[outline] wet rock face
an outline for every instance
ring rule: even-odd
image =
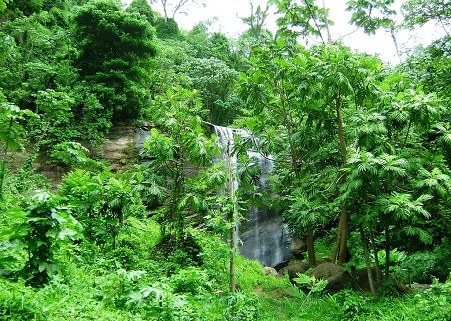
[[[129,161],[137,156],[137,150],[135,144],[136,129],[133,126],[117,125],[118,126],[112,127],[104,142],[95,153],[98,158],[107,160],[110,162],[112,171],[117,171],[126,165]]]
[[[129,145],[134,143],[133,137],[124,136],[126,137],[122,137],[115,139],[110,139],[106,140],[102,147],[102,158],[110,160],[118,161],[128,156],[125,151],[129,148]]]
[[[281,214],[263,207],[259,208],[252,208],[245,216],[245,220],[242,220],[237,226],[239,242],[238,247],[239,253],[248,258],[257,260],[264,266],[273,267],[277,268],[287,264],[291,257],[290,246],[291,239],[286,225]],[[222,158],[226,164],[230,162],[234,167],[237,162],[237,156],[234,154],[227,156],[227,148],[233,149],[233,145],[235,141],[235,136],[239,135],[243,137],[250,138],[252,134],[247,131],[240,129],[218,126],[213,126],[213,130],[218,138],[218,143],[222,148]],[[259,188],[262,190],[268,190],[269,176],[273,167],[272,161],[262,155],[254,150],[248,150],[247,153],[249,157],[255,158],[258,162],[260,168],[261,174],[259,178]],[[238,180],[234,186],[239,187]]]
[[[266,208],[260,209],[253,208],[247,215],[246,221],[241,224],[239,228],[239,232],[240,244],[238,249],[241,254],[248,258],[257,260],[264,266],[276,267],[287,264],[291,256],[290,249],[290,237],[287,229],[283,221],[283,217],[279,214]]]

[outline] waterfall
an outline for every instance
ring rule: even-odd
[[[264,266],[278,267],[284,264],[291,258],[290,245],[291,241],[288,229],[281,214],[269,209],[265,207],[261,208],[253,207],[245,216],[246,219],[239,223],[236,230],[238,242],[237,246],[239,253],[248,258],[257,260]],[[227,164],[228,158],[227,148],[233,149],[235,136],[250,137],[251,135],[247,130],[218,126],[209,123],[217,137],[217,142],[221,147],[222,152],[221,157]],[[248,156],[257,158],[262,175],[259,179],[260,188],[264,189],[269,181],[268,177],[273,167],[273,162],[254,150],[248,150]],[[144,125],[136,132],[135,139],[135,147],[140,150],[143,148],[143,143],[149,136],[149,125]],[[234,168],[237,164],[237,158],[236,154],[231,154],[230,161]],[[239,186],[239,182],[235,180],[234,185],[235,191]],[[151,158],[141,160],[144,163],[148,162]]]
[[[238,249],[239,253],[248,258],[257,260],[264,266],[270,266],[274,267],[282,265],[291,258],[290,247],[291,240],[285,223],[281,214],[269,209],[265,207],[261,208],[254,207],[245,215],[246,220],[238,223],[237,230],[239,241]],[[237,158],[234,153],[228,161],[227,148],[233,148],[235,136],[249,137],[250,133],[245,130],[213,125],[214,132],[218,138],[217,141],[222,150],[222,157],[226,164],[229,160],[235,168],[237,164]],[[272,161],[253,150],[248,150],[248,156],[257,158],[262,175],[259,179],[260,188],[265,189],[268,182],[268,177],[273,167]],[[235,190],[240,185],[237,180],[234,184]]]

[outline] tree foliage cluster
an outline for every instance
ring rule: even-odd
[[[117,320],[286,320],[324,319],[377,320],[443,320],[450,315],[450,211],[448,206],[451,187],[450,34],[415,52],[397,66],[388,66],[376,57],[357,53],[330,38],[328,9],[317,1],[270,0],[282,15],[276,35],[263,28],[269,8],[251,7],[251,15],[242,20],[250,28],[236,40],[209,31],[209,22],[201,22],[190,31],[179,30],[175,18],[157,14],[145,0],[135,0],[125,9],[117,0],[0,0],[0,273],[0,320],[112,319]],[[326,283],[301,274],[296,278],[309,286],[306,293],[282,278],[263,277],[260,265],[235,255],[235,219],[258,201],[282,213],[292,233],[307,240],[307,259],[311,268],[318,263],[317,257],[327,255],[332,261],[351,269],[366,267],[373,297],[348,290],[321,298]],[[146,161],[114,174],[105,162],[91,159],[88,147],[93,148],[116,123],[143,121],[153,124],[141,153]],[[381,28],[394,32],[392,1],[347,1],[352,23],[370,34]],[[433,21],[447,32],[450,14],[445,1],[408,0],[403,7],[407,28]],[[252,133],[252,139],[241,138],[227,154],[240,160],[239,166],[213,161],[221,155],[210,129],[211,124],[241,126]],[[258,171],[245,151],[251,148],[274,161],[268,196],[257,191]],[[43,156],[68,170],[56,188],[35,171],[36,159]],[[401,296],[396,281],[433,283],[427,291],[410,297]],[[298,43],[299,38],[318,37],[322,42],[307,48]],[[238,177],[243,181],[235,192],[232,182]],[[188,2],[176,0],[174,13]]]

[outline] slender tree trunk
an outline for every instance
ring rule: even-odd
[[[184,216],[184,212],[179,209],[179,202],[182,196],[184,183],[184,172],[182,157],[180,152],[177,160],[176,158],[175,170],[174,185],[172,193],[172,202],[170,210],[171,220],[170,224],[171,224],[173,228],[175,244],[176,248],[181,248],[183,244],[184,230],[184,223],[185,225]]]
[[[295,184],[298,184],[300,180],[300,166],[298,162],[298,152],[296,146],[292,140],[294,129],[295,123],[296,123],[291,114],[288,97],[285,97],[284,92],[278,92],[281,98],[282,104],[285,108],[284,112],[285,114],[286,124],[289,140],[292,171],[294,172],[296,179]],[[309,260],[309,266],[313,268],[316,264],[316,257],[314,243],[314,232],[312,224],[308,224],[307,229],[307,249]]]
[[[235,268],[236,266],[235,262],[235,258],[237,239],[237,213],[235,201],[235,191],[233,169],[231,161],[231,144],[229,141],[227,148],[227,164],[228,186],[229,201],[231,202],[232,206],[231,210],[229,214],[230,234],[229,236],[230,238],[229,248],[230,252],[229,277],[229,284],[230,292],[232,293],[236,292]],[[232,300],[231,314],[234,319],[236,312],[235,299]]]
[[[386,256],[385,265],[385,278],[387,279],[389,276],[390,258],[390,243],[389,226],[387,223],[384,230],[385,234],[385,252]]]
[[[373,276],[371,262],[368,249],[368,244],[365,232],[362,226],[360,226],[360,232],[362,244],[364,251],[364,255],[369,283],[370,289],[373,296],[376,297],[376,293],[375,288]]]
[[[304,2],[306,6],[309,11],[310,15],[310,17],[313,21],[315,25],[315,26],[323,44],[325,43],[321,32],[321,28],[319,27],[314,14],[310,5],[308,1],[306,0],[304,0]]]
[[[447,36],[450,36],[450,34],[446,28],[444,23],[442,19],[439,17],[438,19],[443,29]]]
[[[316,257],[314,245],[314,234],[313,229],[311,224],[310,223],[307,227],[307,246],[309,266],[312,267],[316,266]]]
[[[228,178],[228,185],[229,201],[231,202],[232,206],[231,212],[229,214],[229,222],[231,227],[230,230],[230,291],[234,293],[236,289],[235,278],[235,262],[236,240],[236,226],[237,222],[236,221],[235,195],[233,174],[233,170],[231,162],[231,146],[229,142],[227,149],[227,156],[228,164],[227,168]]]
[[[341,208],[340,217],[339,228],[337,232],[340,235],[336,238],[339,242],[337,243],[338,249],[338,264],[342,265],[346,262],[347,252],[348,228],[349,214],[347,208],[343,207]],[[345,166],[347,162],[347,147],[346,143],[343,123],[341,109],[341,95],[340,90],[335,100],[336,118],[337,122],[338,134],[340,148],[340,152],[342,157],[342,166]],[[340,183],[344,182],[347,176],[343,175],[340,180]]]
[[[338,253],[340,242],[341,235],[340,231],[341,231],[342,220],[340,218],[339,221],[337,229],[337,234],[336,243],[333,249],[332,255],[331,258],[332,262],[336,262],[338,257]]]
[[[163,8],[164,14],[164,18],[167,23],[168,19],[167,6],[167,0],[161,0],[161,3]]]
[[[382,279],[379,260],[378,253],[375,241],[374,234],[371,222],[369,225],[369,233],[371,244],[372,249],[374,257],[375,263],[376,272],[377,278],[377,282],[379,285]]]
[[[348,224],[349,216],[348,212],[346,208],[342,208],[341,211],[340,220],[342,220],[342,224],[340,232],[339,230],[340,236],[340,240],[338,254],[338,264],[343,266],[346,262],[347,256],[347,244],[349,229]]]
[[[6,173],[6,165],[8,153],[10,139],[7,139],[5,145],[1,161],[0,168],[0,200],[4,199],[3,198],[3,190],[4,180]],[[9,124],[8,132],[9,131],[10,132],[12,128],[13,122],[13,118],[11,118]]]
[[[397,40],[395,34],[394,26],[393,23],[390,27],[390,31],[391,37],[393,41],[398,58],[400,63],[401,63],[401,55],[399,49]]]
[[[325,16],[325,25],[327,33],[327,42],[330,43],[331,43],[332,39],[330,31],[330,29],[328,21],[327,9],[326,7],[325,0],[322,0],[323,8]]]

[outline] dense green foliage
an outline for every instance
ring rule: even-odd
[[[263,27],[269,8],[251,7],[251,16],[241,19],[250,28],[234,41],[220,32],[209,33],[209,22],[201,22],[189,31],[180,30],[174,17],[161,16],[144,0],[135,0],[126,8],[117,0],[0,0],[0,320],[405,320],[448,320],[451,313],[451,213],[449,206],[451,187],[451,54],[449,30],[449,2],[410,0],[403,4],[405,19],[401,26],[394,25],[392,0],[346,2],[352,23],[370,34],[381,28],[393,33],[398,28],[437,23],[446,35],[424,48],[418,48],[403,62],[393,68],[374,56],[357,53],[330,38],[329,12],[320,1],[271,0],[281,14],[275,36]],[[327,289],[328,281],[307,274],[268,276],[258,262],[238,256],[233,238],[234,220],[253,205],[262,204],[282,213],[293,235],[307,240],[306,265],[313,269],[324,256],[351,273],[366,272],[370,294],[357,287],[334,292]],[[112,128],[125,123],[130,128],[144,122],[149,131],[139,156],[135,150],[117,166],[101,159],[101,143]],[[216,161],[220,155],[210,124],[241,127],[253,134],[237,140],[227,156],[241,160],[238,166]],[[273,161],[274,168],[264,191],[259,190],[259,170],[254,159],[245,152],[250,148]],[[173,15],[188,2],[162,2],[166,11],[174,5]],[[297,42],[313,36],[323,41],[307,48]],[[41,174],[49,169],[65,174],[53,181]],[[232,190],[235,177],[242,181],[237,190]]]

